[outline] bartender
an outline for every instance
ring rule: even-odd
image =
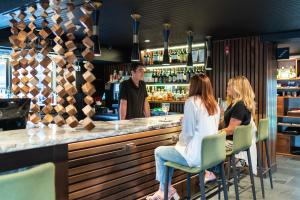
[[[132,63],[131,66],[131,77],[127,80],[122,82],[120,86],[120,106],[119,111],[121,120],[136,118],[150,117],[150,107],[148,102],[147,99],[148,93],[147,95],[146,85],[144,81],[143,82],[144,76],[144,70],[145,70],[142,64],[140,63]]]

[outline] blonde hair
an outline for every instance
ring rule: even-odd
[[[227,101],[229,105],[231,104],[235,105],[237,102],[242,101],[243,101],[247,109],[251,112],[253,119],[255,119],[256,104],[255,101],[255,94],[252,88],[250,83],[246,77],[242,76],[236,76],[238,77],[231,78],[228,82],[228,86],[232,88],[233,93],[232,96],[227,96]]]

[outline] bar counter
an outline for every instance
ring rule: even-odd
[[[180,119],[183,115],[171,115],[167,117],[168,122],[163,122],[164,117],[152,117],[148,118],[119,121],[105,122],[95,122],[96,128],[89,132],[81,128],[72,129],[67,127],[61,128],[54,125],[50,127],[36,128],[29,128],[21,130],[7,131],[0,133],[0,172],[30,166],[47,162],[51,162],[55,163],[56,169],[56,196],[58,200],[75,199],[99,199],[103,200],[124,199],[144,199],[146,195],[153,193],[159,188],[156,180],[155,182],[155,168],[154,149],[159,146],[166,145],[173,145],[177,142],[179,134],[181,130]],[[180,195],[185,195],[185,182],[186,174],[175,170],[173,181]],[[192,185],[192,194],[198,192],[196,176],[194,176],[191,181]]]

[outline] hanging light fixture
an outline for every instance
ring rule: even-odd
[[[206,55],[205,66],[205,70],[210,70],[214,69],[212,67],[212,60],[211,56],[212,48],[212,43],[211,38],[213,37],[209,36],[206,36],[206,44],[205,42],[206,50]]]
[[[102,2],[100,1],[96,1],[94,0],[93,5],[95,9],[94,13],[93,14],[93,34],[91,38],[94,43],[93,51],[95,56],[101,56],[100,39],[100,26],[99,22],[100,14],[100,9],[102,5]]]
[[[192,53],[192,49],[193,37],[193,33],[190,29],[188,32],[187,30],[187,46],[188,44],[187,51],[187,65],[188,67],[192,67],[193,66]]]
[[[138,36],[139,32],[139,27],[141,15],[137,14],[132,14],[131,16],[134,21],[133,22],[133,43],[131,57],[131,61],[134,62],[139,62],[140,60],[139,44],[139,40]]]
[[[169,44],[170,28],[171,25],[169,23],[165,23],[164,25],[163,23],[164,28],[163,32],[164,40],[164,46],[163,61],[162,65],[170,65],[170,59],[168,49]]]

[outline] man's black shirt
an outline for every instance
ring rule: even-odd
[[[139,87],[136,86],[131,78],[130,79],[122,82],[120,86],[120,100],[122,99],[127,100],[127,104],[126,119],[138,118],[145,117],[144,112],[144,108],[145,98],[148,96],[146,88],[146,85],[144,81],[140,81],[139,83]]]

